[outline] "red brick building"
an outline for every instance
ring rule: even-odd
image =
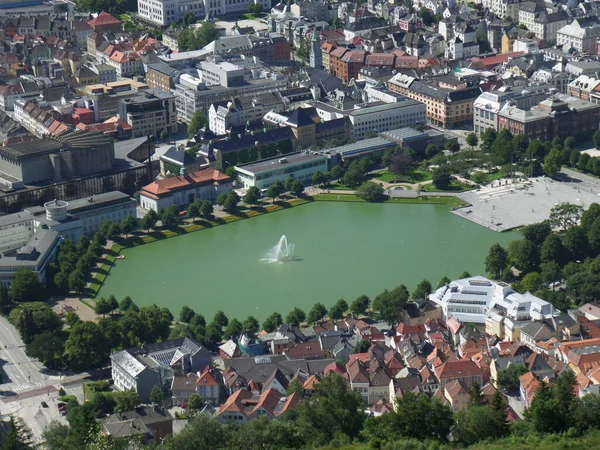
[[[121,21],[110,14],[103,11],[96,18],[92,19],[87,22],[95,31],[105,31],[118,32],[122,31],[122,25]]]

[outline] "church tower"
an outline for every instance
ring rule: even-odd
[[[311,41],[310,56],[310,67],[317,68],[323,68],[322,59],[322,55],[321,46],[317,29],[315,27]]]

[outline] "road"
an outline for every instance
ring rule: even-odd
[[[0,386],[0,390],[7,391],[11,391],[17,393],[34,389],[47,385],[49,381],[41,371],[44,367],[39,361],[33,360],[26,355],[25,350],[25,346],[17,330],[8,321],[5,317],[0,317],[0,356],[3,371],[7,379],[3,379]]]

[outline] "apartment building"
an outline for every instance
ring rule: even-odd
[[[182,72],[163,63],[156,63],[147,65],[146,81],[149,87],[160,89],[167,92],[174,87],[176,77]]]
[[[576,18],[569,24],[564,26],[557,31],[556,36],[556,45],[563,46],[563,50],[568,51],[574,50],[592,55],[596,54],[596,49],[597,41],[600,36],[600,19],[596,16],[588,16],[590,17]]]
[[[451,84],[449,78],[456,78],[448,76],[448,80],[433,81],[426,83],[404,74],[397,74],[387,82],[388,89],[425,104],[427,109],[427,119],[429,123],[446,128],[467,125],[473,123],[473,102],[481,93],[481,89],[476,86],[470,87],[466,84]]]
[[[592,103],[562,94],[558,94],[553,97],[547,99],[528,110],[522,109],[515,105],[506,104],[499,113],[499,130],[507,129],[514,134],[525,134],[530,139],[538,139],[542,141],[551,140],[555,137],[565,138],[569,136],[574,136],[581,139],[589,139],[594,132],[598,130],[598,124],[600,120],[600,104]]]
[[[77,94],[88,97],[92,101],[97,112],[99,121],[104,121],[118,114],[119,107],[118,106],[121,100],[133,97],[143,90],[148,89],[148,85],[144,83],[131,80],[126,80],[94,85],[89,85],[79,89]]]
[[[152,135],[156,137],[160,136],[161,132],[177,133],[177,117],[175,105],[175,97],[171,93],[163,91],[159,89],[148,89],[133,97],[121,100],[118,106],[119,110],[118,114],[120,119],[129,124],[132,128],[132,137],[138,137]]]
[[[256,96],[237,98],[224,102],[212,104],[209,109],[208,118],[209,129],[217,135],[224,135],[230,132],[233,127],[238,127],[246,125],[246,123],[260,121],[267,112],[272,111],[276,113],[285,111],[285,104],[283,99],[279,93],[270,93]]]

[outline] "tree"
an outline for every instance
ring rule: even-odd
[[[331,23],[331,25],[332,29],[336,30],[341,28],[342,27],[342,23],[340,18],[337,16],[335,17],[334,17]]]
[[[324,186],[327,182],[328,181],[326,175],[321,171],[318,170],[312,174],[312,180],[313,184],[320,186]]]
[[[193,393],[188,399],[187,404],[188,410],[190,410],[194,412],[200,411],[203,407],[204,403],[200,395],[196,393]]]
[[[69,359],[72,366],[79,369],[84,369],[98,367],[107,361],[110,350],[104,343],[104,339],[101,331],[97,324],[86,321],[77,323],[71,330],[65,348],[65,354]]]
[[[267,197],[271,198],[273,202],[285,191],[285,187],[281,181],[277,180],[269,187],[266,193]]]
[[[457,139],[453,138],[446,141],[445,146],[444,144],[445,149],[449,151],[454,154],[460,151],[460,146]]]
[[[13,300],[18,303],[43,301],[45,297],[44,292],[44,287],[35,274],[31,269],[21,268],[15,272],[13,281],[10,290],[10,295]]]
[[[539,273],[535,272],[531,272],[524,276],[521,282],[521,286],[523,290],[531,292],[535,292],[542,289],[543,281],[542,277]]]
[[[350,165],[346,171],[342,179],[342,183],[350,188],[354,188],[362,184],[365,180],[365,172],[363,171],[359,162],[355,160]]]
[[[295,197],[299,197],[303,195],[305,187],[301,180],[295,179],[292,184],[290,190],[291,194],[295,196]],[[338,167],[340,166],[335,166]]]
[[[167,450],[173,450],[177,449],[184,450],[209,450],[222,448],[224,443],[229,441],[230,435],[230,430],[222,426],[220,422],[203,414],[198,414],[176,435],[169,440]]]
[[[195,311],[188,306],[183,306],[180,312],[179,317],[179,321],[185,323],[189,323],[195,315]]]
[[[564,247],[569,251],[573,260],[579,261],[583,261],[589,252],[589,243],[586,234],[580,226],[572,226],[564,233],[563,240]]]
[[[190,138],[194,137],[198,132],[201,129],[205,126],[207,121],[205,113],[203,109],[198,109],[194,114],[188,126],[188,134]]]
[[[27,344],[26,349],[28,355],[41,361],[45,365],[50,367],[54,366],[56,361],[62,356],[64,349],[64,343],[62,339],[54,333],[50,332],[45,332],[35,336],[31,342]]]
[[[212,201],[206,200],[202,202],[200,209],[200,215],[204,218],[209,218],[212,216],[213,212],[213,206],[211,202]]]
[[[178,218],[178,209],[176,205],[172,204],[167,207],[164,211],[160,218],[162,223],[162,226],[168,228],[173,228],[177,224]]]
[[[431,26],[435,21],[435,17],[432,11],[426,8],[423,7],[419,10],[418,15],[422,21],[425,26]]]
[[[140,309],[137,307],[129,296],[127,296],[119,303],[119,308],[122,312],[126,312],[132,309],[136,311]]]
[[[196,198],[192,203],[188,205],[187,212],[187,217],[191,219],[194,223],[196,219],[196,218],[200,216],[200,208],[202,204],[202,202],[200,199]]]
[[[366,353],[369,349],[371,345],[369,341],[367,340],[359,340],[354,347],[354,348],[352,352],[354,354]]]
[[[243,198],[243,202],[251,206],[257,204],[260,197],[261,196],[260,191],[256,186],[251,186],[246,193]]]
[[[27,450],[35,448],[30,431],[22,425],[11,415],[8,423],[7,430],[2,435],[2,450]]]
[[[484,397],[481,389],[481,385],[477,382],[473,382],[470,387],[468,391],[469,399],[469,406],[482,406],[484,403]]]
[[[12,309],[8,318],[11,323],[19,332],[26,345],[33,340],[34,336],[41,334],[45,332],[55,333],[62,328],[62,322],[59,316],[47,305],[41,302],[33,302],[23,304],[17,308]]]
[[[123,345],[123,337],[121,328],[118,321],[114,320],[111,318],[102,318],[98,321],[98,325],[102,333],[105,345],[111,350],[118,349]]]
[[[269,333],[273,332],[278,329],[278,327],[282,325],[283,321],[282,315],[274,311],[263,323],[263,327],[262,325],[263,330]]]
[[[67,440],[70,430],[69,426],[61,423],[56,420],[52,420],[44,429],[42,433],[42,437],[45,443],[45,447],[49,450],[69,450]]]
[[[426,299],[432,292],[432,286],[430,282],[426,279],[424,279],[418,284],[416,289],[415,290],[412,295],[413,300]]]
[[[540,264],[541,272],[541,277],[543,281],[548,284],[558,281],[562,279],[562,274],[560,266],[557,262],[553,261],[545,262]]]
[[[238,195],[235,191],[230,191],[227,195],[225,202],[223,204],[223,209],[226,211],[233,212],[237,210],[237,206],[240,200],[239,196]]]
[[[149,398],[150,402],[156,404],[162,404],[163,397],[162,392],[159,386],[156,385],[152,387]]]
[[[525,273],[527,273],[535,270],[539,263],[539,258],[537,250],[531,242],[527,240],[511,241],[508,250],[509,260],[514,266]]]
[[[593,224],[596,220],[596,219],[600,218],[600,204],[596,203],[592,203],[587,210],[584,211],[581,216],[580,223],[581,227],[588,233]]]
[[[123,390],[125,391],[114,392],[113,397],[116,403],[115,408],[115,412],[125,412],[134,410],[139,403],[139,396],[137,392],[133,390]]]
[[[353,301],[350,307],[350,311],[355,318],[361,315],[365,314],[369,306],[370,301],[369,297],[363,294]]]
[[[228,322],[230,323],[226,326],[226,328],[224,332],[224,336],[226,339],[230,339],[237,336],[241,335],[244,330],[243,326],[244,325],[235,318]]]
[[[458,412],[456,416],[455,425],[452,432],[454,440],[466,446],[470,446],[484,439],[498,439],[508,434],[508,428],[503,411],[496,411],[488,405],[476,405],[466,410]]]
[[[65,323],[70,327],[71,327],[75,324],[80,321],[80,319],[76,312],[72,311],[68,311],[65,316]]]
[[[192,24],[195,24],[197,20],[195,15],[194,14],[190,12],[186,12],[183,16],[182,21],[183,23],[186,27]]]
[[[70,290],[80,293],[84,291],[85,285],[85,276],[81,270],[74,270],[69,276],[68,282]]]
[[[329,318],[334,321],[336,321],[342,319],[344,314],[344,310],[336,303],[329,310]]]
[[[525,365],[516,363],[518,364],[510,364],[507,369],[499,371],[497,375],[497,380],[498,386],[510,392],[518,391],[520,383],[518,378],[529,371]]]
[[[384,189],[381,184],[368,181],[364,183],[356,190],[356,194],[360,197],[366,201],[371,202],[378,202],[384,199]]]
[[[570,227],[577,224],[582,216],[583,210],[581,206],[568,203],[562,203],[553,207],[550,212],[550,222],[554,227],[558,227],[565,231]]]
[[[393,174],[404,175],[412,171],[414,167],[414,162],[412,157],[410,153],[402,153],[395,155],[391,156],[389,163],[389,169]]]
[[[365,418],[363,402],[360,394],[350,390],[345,381],[338,373],[332,373],[323,378],[315,388],[315,392],[309,401],[302,402],[298,409],[298,419],[301,423],[306,424],[308,429],[312,430],[313,438],[313,444],[320,445],[328,444],[334,436],[341,434],[347,436],[351,439],[358,437]]]
[[[508,263],[508,252],[498,243],[491,246],[485,261],[485,269],[487,273],[491,275],[495,279],[499,279]]]
[[[132,215],[128,215],[123,221],[121,224],[121,231],[128,237],[130,233],[137,229],[139,225],[136,217]]]
[[[215,313],[212,323],[219,327],[225,327],[229,324],[229,320],[222,310],[220,310]]]
[[[140,320],[144,328],[144,332],[142,335],[146,343],[154,342],[167,339],[173,319],[172,315],[168,308],[161,308],[154,304],[153,305],[141,308],[138,314]]]
[[[596,149],[600,149],[600,130],[597,130],[593,135],[593,141],[596,148]]]
[[[158,217],[157,212],[151,209],[146,214],[142,219],[141,224],[142,228],[146,229],[149,234],[151,228],[154,228],[155,225],[158,220]]]
[[[534,224],[524,227],[522,233],[526,239],[530,241],[538,248],[542,246],[545,240],[552,232],[552,228],[549,222],[546,220],[539,223]]]
[[[549,177],[554,178],[561,168],[562,164],[560,151],[557,149],[553,149],[546,156],[544,160],[543,169],[544,173]]]
[[[400,318],[400,314],[404,307],[408,298],[408,291],[405,296],[399,295],[394,295],[392,291],[386,290],[376,296],[373,302],[373,309],[378,311],[380,319],[388,323],[393,330],[398,323]]]
[[[313,306],[309,312],[307,319],[308,322],[314,324],[318,322],[322,319],[327,315],[327,309],[322,303],[318,302],[317,303],[313,305]]]
[[[452,177],[450,169],[448,166],[442,166],[435,169],[434,168],[432,182],[434,186],[438,189],[443,190],[447,189],[450,185],[452,181]]]
[[[300,309],[296,307],[291,311],[288,314],[285,319],[286,324],[290,326],[298,326],[306,320],[306,316],[305,312]]]
[[[333,167],[332,167],[330,171],[331,179],[339,179],[343,177],[344,173],[344,171],[341,165],[338,164]]]
[[[472,149],[478,144],[478,140],[477,136],[473,133],[470,133],[470,134],[466,136],[466,142]]]
[[[543,243],[540,252],[541,261],[546,262],[555,262],[562,266],[568,261],[569,256],[568,251],[565,247],[560,237],[555,234],[549,234]]]
[[[96,304],[94,310],[96,314],[100,314],[104,315],[110,312],[110,305],[108,301],[104,298],[102,297],[96,301]]]
[[[10,296],[8,288],[5,283],[0,283],[0,314],[7,314],[10,310],[12,303],[10,299]]]
[[[257,334],[260,330],[260,325],[258,321],[254,316],[250,315],[244,320],[243,325],[244,330],[249,330]]]
[[[217,197],[216,201],[217,205],[222,206],[224,205],[226,200],[227,200],[227,193],[223,192],[217,196]]]

